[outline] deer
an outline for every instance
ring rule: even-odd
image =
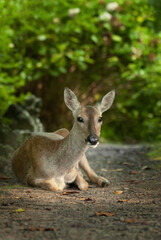
[[[106,94],[99,103],[93,106],[90,105],[82,106],[73,91],[66,87],[64,90],[64,101],[66,105],[72,112],[74,119],[73,127],[70,132],[67,129],[63,128],[51,133],[39,133],[26,140],[15,152],[12,159],[12,168],[14,173],[20,182],[24,183],[30,186],[52,191],[62,191],[68,184],[73,183],[77,186],[79,190],[85,191],[88,190],[89,184],[84,178],[81,169],[85,172],[91,182],[101,187],[109,186],[109,181],[105,178],[96,174],[89,164],[85,154],[89,147],[98,147],[102,121],[102,114],[110,108],[114,100],[115,95],[115,91],[113,90]]]

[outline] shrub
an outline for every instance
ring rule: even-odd
[[[100,98],[100,95],[96,92],[104,93],[112,88],[116,89],[116,102],[114,108],[109,113],[109,118],[104,120],[103,136],[111,140],[128,141],[134,140],[151,141],[155,141],[161,139],[161,134],[159,133],[161,112],[161,77],[161,46],[160,42],[161,36],[161,32],[154,32],[155,19],[153,8],[149,5],[147,0],[117,0],[114,2],[106,0],[76,0],[67,1],[61,0],[2,0],[0,4],[1,27],[0,44],[1,59],[0,64],[0,99],[1,103],[0,108],[0,114],[2,117],[6,110],[11,103],[22,100],[24,97],[22,89],[19,96],[16,90],[26,84],[30,86],[29,82],[36,81],[29,89],[43,96],[44,108],[42,117],[48,125],[53,124],[53,120],[49,119],[52,113],[55,117],[54,126],[59,127],[59,124],[67,126],[66,119],[60,116],[61,112],[57,105],[62,94],[61,89],[66,85],[77,88],[79,93],[88,90],[87,95],[83,95],[84,102],[93,92],[94,96],[91,102]],[[53,95],[56,100],[54,109],[52,108],[53,102]],[[61,121],[55,120],[58,114]]]

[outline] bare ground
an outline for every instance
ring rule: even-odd
[[[109,179],[111,183],[109,187],[104,188],[100,188],[92,184],[87,192],[82,192],[72,186],[62,192],[52,192],[34,188],[26,187],[15,182],[14,178],[7,179],[5,176],[0,176],[1,183],[0,186],[0,240],[18,240],[29,239],[33,240],[46,239],[60,239],[70,240],[74,239],[97,240],[110,239],[108,240],[126,239],[130,240],[153,239],[161,239],[161,169],[157,166],[158,162],[148,158],[146,154],[149,147],[135,146],[101,145],[95,150],[88,151],[88,158],[91,164],[97,173]]]

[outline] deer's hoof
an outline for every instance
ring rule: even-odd
[[[102,187],[105,187],[109,185],[110,183],[107,179],[106,181],[102,182]]]
[[[87,191],[89,186],[90,185],[86,182],[86,183],[81,184],[77,187],[82,191]]]

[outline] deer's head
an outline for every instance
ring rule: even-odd
[[[99,141],[100,134],[102,122],[102,113],[108,110],[111,106],[113,102],[115,95],[115,91],[111,91],[108,93],[103,97],[101,102],[96,104],[95,106],[81,106],[76,96],[73,92],[73,91],[68,88],[65,88],[64,93],[64,100],[68,108],[72,111],[74,118],[74,125],[76,128],[79,134],[79,136],[86,144],[90,146],[95,147],[98,145]]]

